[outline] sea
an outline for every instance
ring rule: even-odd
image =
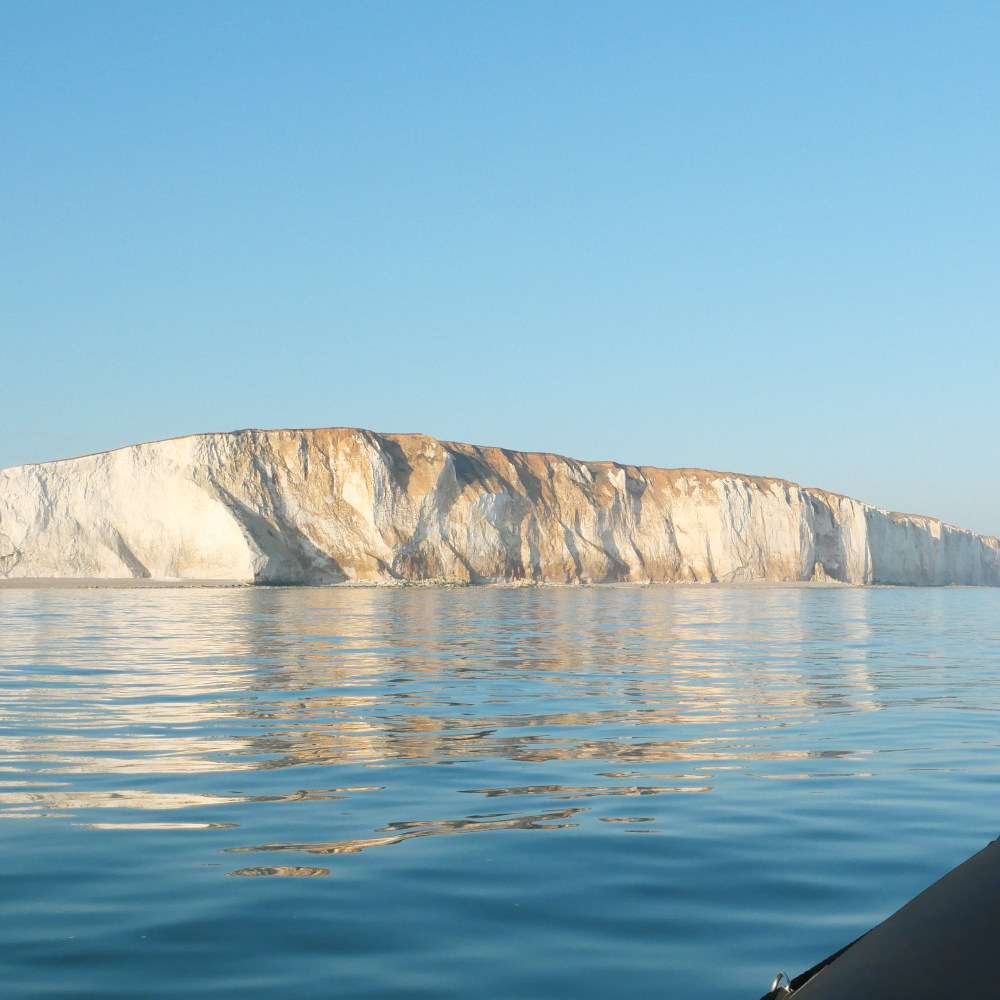
[[[780,970],[792,977],[857,937],[1000,833],[1000,590],[692,585],[685,586],[120,589],[0,589],[0,993],[5,999],[195,997],[217,1000],[608,1000],[758,1000]]]

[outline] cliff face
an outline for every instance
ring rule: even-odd
[[[838,495],[777,480],[688,469],[671,470],[574,461],[568,458],[443,442],[421,435],[387,435],[343,428],[209,434],[140,445],[91,456],[0,471],[0,578],[62,577],[230,579],[288,583],[371,581],[545,582],[810,580],[827,578],[848,583],[1000,585],[1000,542],[926,518],[893,514]]]

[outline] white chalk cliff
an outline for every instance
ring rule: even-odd
[[[772,479],[691,469],[663,470],[444,442],[420,435],[384,435],[354,428],[212,433],[144,444],[79,458],[0,470],[0,578],[153,578],[328,584],[347,581],[553,582],[784,581],[832,580],[855,584],[1000,585],[1000,543],[930,518],[891,513],[836,494]]]

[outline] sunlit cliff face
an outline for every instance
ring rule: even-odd
[[[70,577],[232,580],[281,583],[402,582],[502,583],[697,582],[767,580],[863,583],[1000,585],[1000,543],[926,518],[893,514],[838,495],[777,480],[694,470],[665,470],[442,442],[422,435],[379,435],[362,429],[295,430],[202,435],[141,445],[88,457],[0,471],[0,579]]]

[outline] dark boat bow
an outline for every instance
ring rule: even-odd
[[[996,840],[930,886],[887,919],[844,948],[788,982],[776,980],[762,1000],[862,1000],[941,1000],[945,998],[983,998],[1000,996],[1000,840]]]

